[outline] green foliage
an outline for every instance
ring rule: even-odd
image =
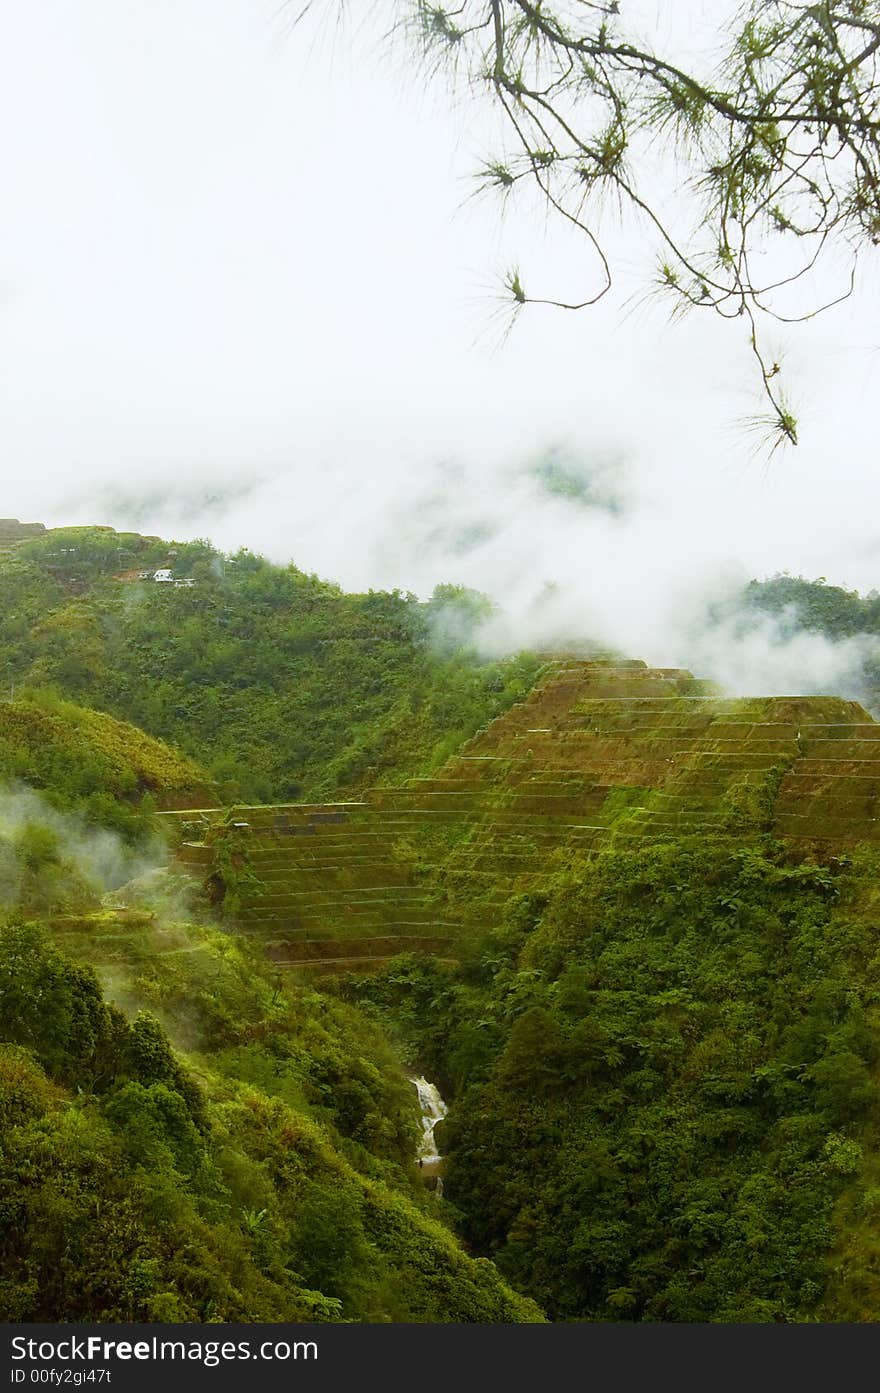
[[[213,869],[209,883],[213,888],[223,915],[233,919],[245,902],[265,892],[265,885],[252,869],[248,861],[246,839],[234,831],[217,838],[213,844]]]
[[[547,450],[527,472],[545,493],[586,509],[597,509],[616,516],[624,512],[616,463],[601,458],[582,461],[571,457],[556,446]]]
[[[26,822],[14,840],[15,851],[27,869],[33,872],[38,872],[58,861],[58,840],[52,829],[35,822]]]
[[[125,1074],[143,1086],[166,1085],[185,1103],[188,1114],[196,1124],[204,1124],[204,1111],[199,1091],[173,1055],[168,1039],[158,1021],[147,1012],[139,1011],[129,1026],[122,1053],[121,1066]]]
[[[768,411],[751,419],[770,451],[798,440],[798,422],[779,383],[781,365],[764,352],[760,332],[768,318],[794,322],[780,297],[795,282],[802,287],[798,318],[807,321],[853,294],[859,255],[880,242],[880,115],[877,104],[878,11],[872,0],[827,0],[809,5],[752,0],[718,17],[716,32],[696,39],[689,25],[678,36],[617,0],[575,4],[557,0],[463,0],[447,6],[409,0],[399,5],[401,27],[411,28],[428,68],[481,92],[494,111],[489,125],[502,147],[481,160],[479,188],[499,191],[506,201],[523,186],[536,193],[550,217],[581,236],[585,265],[568,294],[550,285],[525,293],[532,279],[513,268],[501,278],[511,325],[529,302],[571,311],[588,310],[611,291],[619,249],[602,237],[607,203],[635,218],[649,259],[664,258],[655,283],[678,318],[691,310],[711,311],[742,328]],[[830,249],[838,242],[850,272],[844,275]],[[322,7],[306,0],[301,17]],[[828,255],[824,290],[820,269]]]
[[[0,557],[5,603],[0,629],[10,679],[17,685],[53,689],[85,705],[104,709],[189,753],[220,782],[225,802],[318,800],[433,768],[472,732],[526,693],[540,667],[535,657],[484,662],[472,648],[474,633],[491,609],[484,597],[456,586],[439,587],[428,604],[399,592],[350,595],[291,566],[279,567],[245,550],[224,558],[206,543],[174,544],[100,528],[54,530]],[[112,749],[111,729],[94,711],[92,724],[80,717],[80,727],[98,757],[134,762],[137,786],[161,790],[185,784],[181,767],[166,767],[145,737],[138,752]],[[127,568],[170,563],[198,580],[194,589],[112,578]],[[0,771],[4,768],[3,723],[14,719],[12,706],[0,721]],[[19,747],[27,743],[16,728],[7,743]],[[189,789],[204,783],[189,765]],[[40,782],[23,769],[14,771],[29,782]]]
[[[821,634],[835,643],[854,638],[862,639],[862,654],[851,653],[851,682],[858,682],[864,694],[862,698],[873,711],[880,709],[880,594],[873,590],[865,596],[826,583],[824,576],[813,580],[781,574],[763,581],[753,581],[746,587],[735,611],[735,621],[738,628],[745,629],[765,615],[772,616],[782,635],[789,638],[801,632]],[[724,617],[725,609],[715,607],[709,618]]]
[[[789,633],[805,630],[820,633],[837,640],[859,634],[880,635],[880,598],[875,591],[866,597],[826,583],[824,578],[809,581],[802,577],[777,575],[768,580],[751,582],[746,588],[744,597],[747,606],[757,612],[769,613],[782,620]]]
[[[878,1144],[876,1015],[880,1006],[880,967],[870,913],[859,906],[873,863],[846,872],[786,861],[780,847],[701,839],[603,855],[545,899],[520,898],[511,905],[504,928],[476,944],[457,970],[411,959],[396,961],[384,975],[346,983],[342,990],[383,1019],[453,1098],[441,1144],[447,1154],[446,1193],[460,1214],[463,1236],[557,1319],[732,1321],[838,1319],[858,1304],[858,1292],[832,1264],[836,1244],[855,1268],[871,1236],[870,1220],[852,1215],[869,1188]]]
[[[96,977],[90,969],[72,965],[50,948],[36,925],[14,921],[0,928],[0,1025],[3,1041],[27,1047],[55,1078],[66,1084],[82,1083],[90,1088],[114,1076],[119,1067],[119,1054],[127,1028],[120,1014],[104,1003]]]
[[[759,777],[747,773],[729,784],[720,801],[720,809],[723,815],[726,829],[733,832],[765,832],[771,829],[778,790],[785,773],[785,764],[762,772]]]
[[[770,1320],[871,1319],[879,1305],[877,1029],[880,961],[874,943],[876,865],[868,852],[827,866],[795,863],[763,839],[782,769],[729,783],[720,804],[724,837],[674,840],[571,864],[543,891],[511,899],[499,926],[456,945],[457,964],[408,955],[369,979],[342,981],[335,998],[280,976],[230,925],[190,924],[168,893],[163,911],[97,909],[51,820],[26,813],[0,841],[0,899],[53,918],[63,953],[21,918],[0,929],[0,1308],[21,1320],[536,1320],[529,1294],[556,1319]],[[234,557],[129,537],[130,550],[198,577],[194,590],[115,580],[114,534],[88,530],[30,541],[0,560],[11,598],[0,625],[15,680],[43,681],[177,740],[221,778],[226,799],[329,797],[429,769],[528,690],[540,666],[533,657],[484,664],[469,647],[492,606],[463,587],[439,586],[427,605],[397,593],[354,596],[243,551]],[[0,776],[39,789],[47,804],[136,841],[151,829],[156,802],[215,797],[196,762],[120,720],[42,689],[0,709]],[[780,578],[750,590],[750,604],[837,637],[869,629],[874,601]],[[399,1068],[399,1055],[437,1081],[453,1106],[437,1137],[448,1159],[443,1203],[424,1191],[412,1162],[418,1124],[414,1091]],[[246,836],[218,838],[213,875],[229,915],[262,889],[248,862]],[[426,878],[471,828],[439,819],[395,844]],[[620,787],[603,805],[617,832],[635,829],[649,791]],[[498,885],[466,891],[469,922],[495,922]],[[457,1214],[470,1258],[439,1220]],[[543,485],[565,491],[571,482],[552,469]]]
[[[307,991],[280,992],[257,959],[247,959],[217,931],[190,929],[199,964],[181,968],[178,955],[163,960],[155,986],[163,1008],[179,1020],[190,1003],[189,1034],[203,1050],[185,1065],[154,1015],[142,1011],[130,1022],[105,1002],[93,972],[56,952],[33,925],[13,924],[0,932],[0,1305],[6,1319],[26,1321],[214,1321],[393,1320],[512,1321],[541,1319],[535,1305],[511,1292],[490,1264],[467,1258],[450,1233],[426,1213],[429,1201],[408,1164],[415,1132],[413,1092],[372,1029],[348,1008]],[[86,923],[81,939],[67,937],[68,945],[88,953],[99,925]],[[156,960],[156,942],[142,945],[145,960]],[[132,947],[129,972],[139,965]]]
[[[88,823],[111,828],[127,840],[140,839],[150,830],[157,801],[174,805],[210,796],[210,780],[192,760],[127,723],[44,692],[28,691],[22,700],[0,706],[0,781],[14,785],[24,784],[39,791],[59,810],[75,809]],[[51,834],[44,827],[24,836],[44,839]]]

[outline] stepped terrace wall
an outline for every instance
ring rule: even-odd
[[[511,892],[540,888],[551,874],[611,843],[665,838],[693,832],[776,833],[807,849],[835,848],[880,838],[880,728],[858,704],[831,697],[728,699],[686,671],[593,660],[555,663],[528,697],[475,735],[434,777],[413,779],[401,787],[371,790],[361,802],[179,813],[179,863],[214,879],[218,895],[238,881],[236,919],[243,931],[259,936],[275,961],[303,966],[367,964],[409,948],[454,955],[456,941],[473,926],[491,927]]]
[[[442,895],[419,873],[404,849],[398,848],[393,822],[366,803],[240,807],[225,815],[215,809],[173,814],[183,837],[176,854],[177,864],[205,879],[218,902],[235,900],[232,916],[241,931],[259,938],[276,963],[313,966],[377,962],[407,949],[442,953],[447,950],[460,924],[444,920]]]

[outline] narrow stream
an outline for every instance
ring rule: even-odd
[[[427,1173],[426,1179],[430,1176],[436,1177],[435,1187],[437,1194],[442,1194],[442,1179],[439,1173],[441,1159],[434,1136],[434,1128],[447,1114],[447,1107],[436,1086],[421,1076],[409,1076],[411,1082],[417,1091],[422,1115],[422,1135],[417,1150],[417,1158],[420,1168]]]

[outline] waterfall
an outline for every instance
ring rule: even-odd
[[[438,1163],[441,1159],[437,1149],[434,1137],[434,1129],[437,1123],[447,1115],[447,1108],[435,1085],[420,1076],[410,1076],[410,1081],[417,1090],[422,1114],[422,1136],[417,1151],[417,1156],[420,1162],[430,1164]]]

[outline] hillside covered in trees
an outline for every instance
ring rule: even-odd
[[[833,697],[727,701],[688,674],[624,663],[481,660],[466,641],[487,602],[448,586],[426,604],[403,594],[350,596],[291,567],[104,529],[67,529],[0,539],[8,699],[0,709],[0,1311],[10,1320],[703,1321],[877,1320],[878,1025],[876,727],[858,704]],[[748,588],[741,607],[836,637],[878,632],[876,599],[780,576]],[[412,1073],[438,1082],[450,1108],[436,1135],[444,1155],[443,1193],[427,1189],[415,1160],[420,1120]],[[331,961],[358,939],[370,960]],[[244,802],[314,806],[252,810],[238,830]],[[157,568],[195,585],[155,582]]]
[[[110,921],[116,954],[114,993],[129,1005],[128,1017],[105,1000],[94,972],[78,960],[93,951],[101,928],[92,920],[57,936],[62,952],[33,924],[10,919],[0,931],[0,1307],[6,1320],[251,1321],[308,1320],[511,1321],[540,1319],[536,1306],[509,1290],[490,1263],[471,1260],[430,1207],[414,1171],[415,1096],[378,1032],[357,1014],[304,988],[279,989],[261,963],[221,933],[180,924],[173,949],[148,914],[123,925]],[[173,1050],[159,1016],[189,1045],[185,1061]]]
[[[746,632],[756,622],[768,617],[775,623],[777,636],[785,640],[801,634],[820,635],[834,643],[841,643],[847,640],[862,640],[863,651],[851,679],[859,686],[861,696],[871,711],[880,711],[880,594],[874,589],[865,596],[827,582],[824,577],[812,580],[785,574],[779,574],[762,581],[754,580],[745,586],[735,602],[710,609],[709,622],[734,613],[734,631]]]
[[[285,980],[231,922],[218,923],[192,882],[156,868],[167,858],[156,819],[156,805],[214,791],[193,761],[121,721],[59,699],[4,705],[0,807],[0,1313],[10,1321],[529,1321],[542,1319],[539,1308],[507,1287],[491,1263],[467,1254],[451,1230],[443,1203],[424,1189],[415,1161],[420,1122],[416,1094],[383,1032],[360,1013],[293,979]]]
[[[877,1280],[878,1038],[880,987],[876,918],[877,852],[834,869],[815,863],[791,864],[780,844],[699,837],[637,851],[610,851],[542,895],[513,900],[501,927],[472,944],[458,968],[414,957],[399,960],[382,975],[346,980],[340,990],[374,1015],[440,1079],[451,1105],[440,1144],[447,1153],[446,1190],[467,1241],[494,1259],[511,1283],[540,1302],[552,1319],[714,1321],[876,1321],[880,1300]]]
[[[0,583],[5,601],[0,620],[0,635],[9,689],[45,688],[120,717],[173,744],[200,762],[227,798],[249,802],[321,798],[360,788],[396,774],[420,772],[439,762],[465,738],[526,691],[541,663],[529,655],[494,662],[480,661],[461,639],[489,606],[485,598],[455,586],[440,586],[427,604],[401,592],[351,595],[292,566],[279,567],[245,550],[225,558],[206,542],[176,544],[106,528],[66,528],[23,539],[0,555]],[[137,579],[158,569],[195,581],[191,588]]]

